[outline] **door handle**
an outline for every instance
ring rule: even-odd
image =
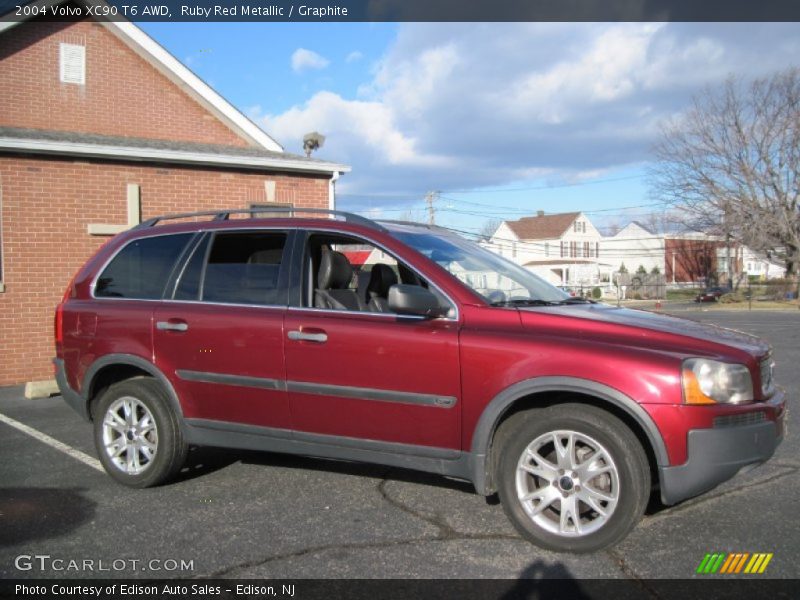
[[[288,332],[288,339],[296,341],[309,341],[319,343],[325,343],[327,340],[327,334],[324,332],[317,332],[311,333],[298,330],[293,330]]]
[[[166,331],[173,331],[184,332],[188,330],[188,323],[183,322],[157,321],[156,326],[157,330]]]

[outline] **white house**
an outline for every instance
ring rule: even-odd
[[[540,210],[536,216],[522,218],[515,221],[505,221],[501,224],[485,246],[535,273],[555,285],[584,286],[595,285],[601,281],[601,273],[610,273],[610,265],[602,264],[599,260],[601,242],[604,238],[587,217],[582,212],[575,212],[546,215]]]
[[[649,274],[655,269],[660,273],[665,273],[665,236],[657,234],[637,221],[633,221],[613,236],[604,239],[600,257],[603,262],[611,265],[613,271],[618,271],[623,264],[630,273],[637,271],[642,265]]]
[[[756,252],[745,246],[742,249],[742,266],[745,273],[749,276],[754,276],[758,277],[762,280],[781,278],[785,277],[786,271],[785,267],[771,260],[764,255]]]

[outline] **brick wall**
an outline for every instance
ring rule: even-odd
[[[328,208],[328,177],[279,173],[243,173],[234,171],[83,162],[54,159],[37,159],[0,156],[0,216],[4,293],[0,293],[0,386],[52,377],[53,335],[53,312],[71,276],[108,238],[87,235],[87,225],[91,223],[126,223],[126,184],[135,183],[141,186],[143,218],[169,213],[222,208],[247,208],[251,203],[265,203],[264,181],[276,181],[276,201],[295,201],[297,206]]]
[[[109,135],[244,146],[249,144],[136,54],[103,25],[87,20],[74,23],[48,23],[35,20],[23,23],[0,35],[0,126],[59,130]],[[86,44],[86,85],[60,83],[59,46],[61,42]]]
[[[665,238],[665,276],[667,281],[690,282],[703,282],[708,277],[716,273],[718,268],[717,261],[717,249],[724,246],[720,242],[705,240]]]

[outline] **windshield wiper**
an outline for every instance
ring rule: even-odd
[[[557,304],[565,305],[574,304],[592,304],[596,303],[595,301],[580,297],[570,297],[570,298],[557,302]]]
[[[489,306],[552,306],[559,305],[561,301],[552,301],[540,299],[512,299],[510,300],[505,300],[493,302]]]
[[[498,301],[490,303],[490,306],[557,306],[583,304],[595,304],[595,301],[579,297],[572,297],[562,300],[525,299],[515,299]]]

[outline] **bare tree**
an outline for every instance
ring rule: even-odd
[[[478,234],[482,240],[487,240],[491,239],[496,232],[499,227],[502,223],[502,221],[498,219],[487,219],[479,229]]]
[[[785,261],[788,275],[796,275],[800,269],[800,86],[800,69],[793,68],[746,84],[731,77],[720,89],[708,89],[694,99],[692,107],[681,116],[664,125],[661,138],[655,149],[656,162],[650,175],[655,193],[676,207],[684,210],[691,226],[738,240],[758,251],[771,252]]]

